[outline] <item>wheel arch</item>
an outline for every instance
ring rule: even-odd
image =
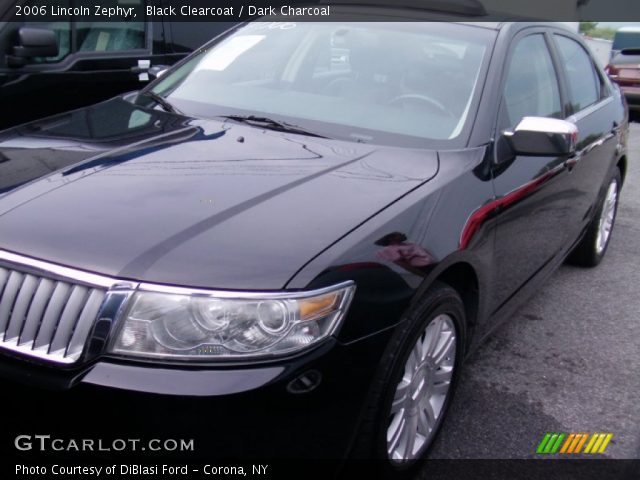
[[[465,344],[468,350],[474,331],[474,329],[477,324],[479,303],[480,297],[478,277],[475,270],[469,263],[461,262],[451,265],[438,276],[438,281],[445,283],[458,292],[464,304],[466,327]]]
[[[442,282],[455,290],[460,296],[464,304],[465,316],[465,345],[468,349],[471,345],[474,335],[476,327],[481,320],[483,308],[483,303],[482,294],[483,290],[481,276],[477,267],[467,259],[462,259],[458,258],[446,263],[435,270],[429,275],[416,295],[417,300],[432,286],[437,282]]]
[[[617,163],[617,167],[620,171],[622,182],[623,186],[624,184],[627,172],[627,163],[628,163],[626,155],[622,155],[624,156],[621,156]]]

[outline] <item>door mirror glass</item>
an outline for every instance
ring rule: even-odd
[[[56,57],[59,52],[59,48],[57,36],[53,30],[40,28],[23,27],[18,30],[18,44],[13,47],[12,53],[9,57],[9,64],[12,66],[21,66],[27,63],[27,60],[36,57]]]
[[[544,117],[524,117],[514,129],[504,131],[503,135],[516,155],[543,156],[568,156],[575,153],[578,136],[578,130],[575,124],[564,120]]]

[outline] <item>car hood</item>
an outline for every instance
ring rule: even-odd
[[[58,264],[125,279],[195,287],[258,290],[283,288],[292,275],[312,258],[378,212],[438,173],[437,152],[380,147],[264,130],[228,122],[192,119],[153,111],[144,111],[120,99],[0,133],[0,178],[4,178],[4,194],[0,189],[0,248]],[[121,129],[101,122],[119,123]]]

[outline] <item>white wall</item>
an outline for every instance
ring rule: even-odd
[[[607,65],[609,61],[612,48],[612,41],[596,38],[587,37],[583,37],[589,47],[593,53],[595,58],[598,62],[603,67]]]

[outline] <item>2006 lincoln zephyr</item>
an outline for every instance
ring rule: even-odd
[[[350,23],[258,23],[239,26],[170,70],[148,88],[97,105],[14,128],[0,134],[0,287],[1,373],[6,379],[3,412],[31,412],[5,416],[6,432],[102,432],[110,426],[121,435],[128,431],[195,436],[199,453],[253,457],[373,457],[387,459],[388,468],[407,468],[425,454],[445,416],[465,356],[565,259],[586,266],[597,266],[607,250],[626,167],[627,111],[619,90],[596,65],[579,37],[556,26],[540,24]]]

